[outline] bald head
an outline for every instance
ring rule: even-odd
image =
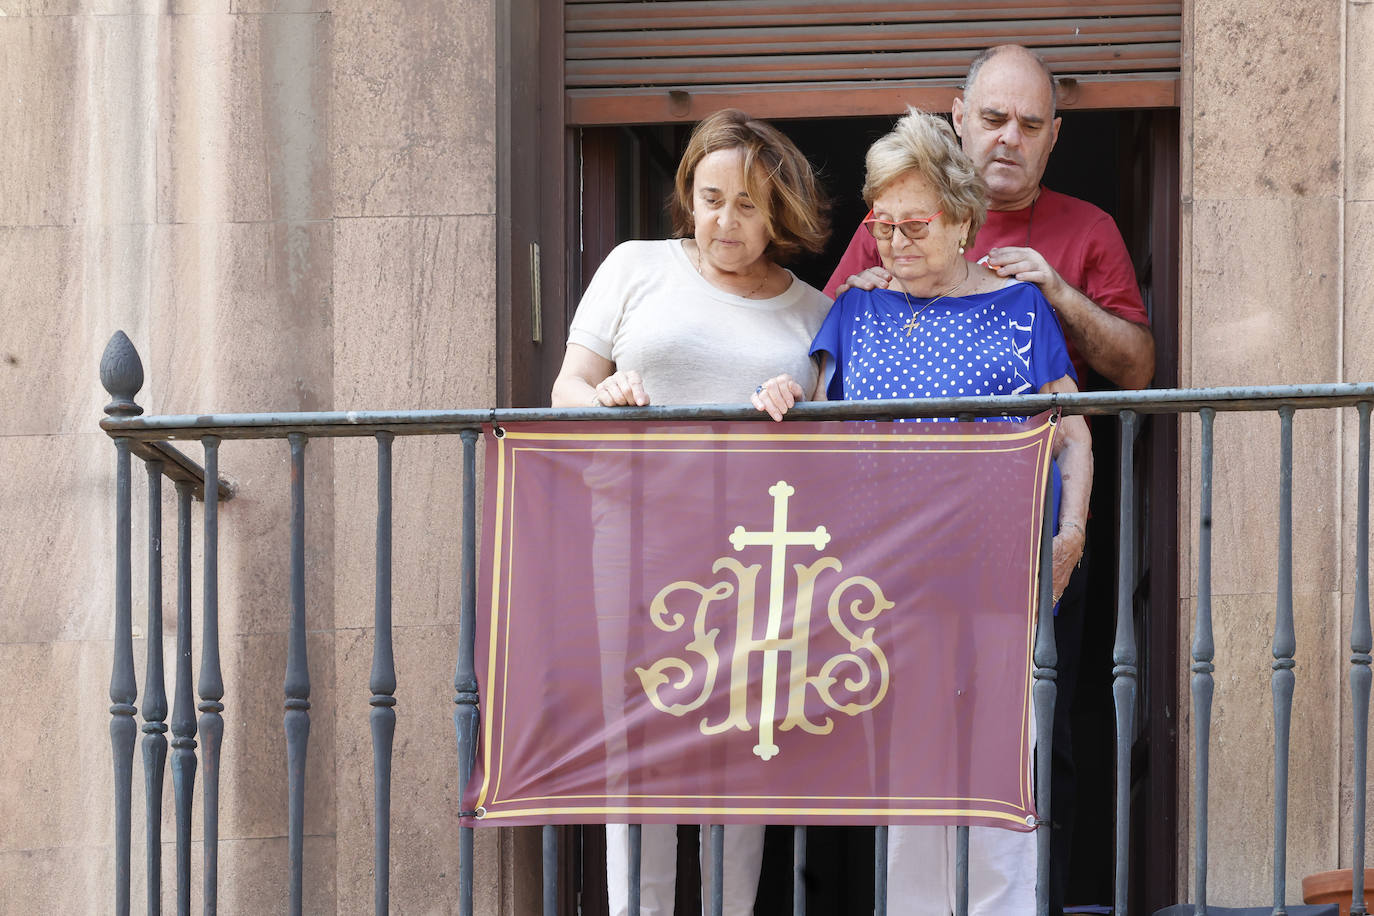
[[[1038,55],[1018,45],[995,46],[977,57],[971,65],[963,97],[954,99],[951,120],[964,148],[986,183],[990,210],[1018,210],[1033,203],[1051,151],[1057,139],[1060,121],[1055,115],[1055,84],[1046,64]]]
[[[964,84],[964,97],[966,101],[973,92],[981,70],[990,62],[997,61],[994,70],[1008,69],[1030,78],[1043,80],[1046,90],[1049,110],[1051,117],[1055,114],[1057,106],[1057,85],[1056,80],[1048,64],[1041,55],[1020,45],[1007,44],[990,47],[976,56],[970,64]]]

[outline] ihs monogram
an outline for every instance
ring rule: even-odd
[[[824,525],[809,531],[787,531],[788,503],[796,490],[781,480],[767,490],[774,500],[773,530],[751,532],[738,525],[729,539],[736,553],[757,545],[771,548],[767,624],[763,639],[753,638],[759,563],[746,566],[728,555],[715,560],[712,572],[728,571],[733,577],[705,587],[688,580],[674,582],[661,589],[650,604],[650,616],[655,628],[674,633],[687,624],[683,614],[668,609],[669,596],[682,591],[697,595],[691,622],[691,639],[684,647],[685,657],[670,656],[635,670],[652,705],[662,712],[682,718],[703,706],[715,692],[723,668],[716,644],[722,629],[707,626],[711,604],[737,595],[733,644],[728,650],[729,714],[719,722],[700,721],[699,730],[708,736],[734,729],[747,732],[753,728],[748,718],[749,662],[754,653],[762,653],[763,671],[759,704],[758,741],[752,752],[766,762],[780,753],[773,733],[799,728],[811,734],[828,735],[835,725],[830,715],[815,723],[805,716],[806,691],[813,689],[827,708],[853,717],[876,707],[887,694],[889,673],[887,658],[875,640],[873,626],[854,632],[892,606],[877,583],[865,576],[852,576],[841,581],[828,596],[827,612],[831,627],[848,642],[849,651],[828,657],[814,675],[809,672],[812,605],[816,580],[824,570],[842,571],[842,564],[835,557],[821,556],[808,566],[797,562],[793,620],[790,634],[782,636],[788,547],[809,547],[819,553],[831,540]],[[781,652],[789,658],[784,694],[785,715],[778,721],[779,694],[778,671]],[[688,702],[666,704],[660,694],[670,682],[674,693],[700,688]],[[832,692],[839,680],[835,670],[845,665],[843,688],[854,698],[842,703]],[[844,606],[842,596],[853,587],[866,591],[870,602],[866,608],[859,597]]]

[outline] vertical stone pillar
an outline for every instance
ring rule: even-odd
[[[1196,1],[1186,5],[1183,109],[1181,385],[1190,386],[1348,381],[1343,348],[1347,310],[1342,287],[1344,150],[1340,130],[1345,89],[1341,4],[1308,0],[1278,7],[1258,2]],[[1216,686],[1211,771],[1210,904],[1268,903],[1272,881],[1273,717],[1269,687],[1276,593],[1279,420],[1273,414],[1217,414],[1213,554]],[[1335,725],[1346,692],[1344,654],[1340,649],[1341,526],[1346,506],[1341,468],[1343,420],[1332,412],[1299,412],[1294,425],[1293,602],[1297,647],[1289,802],[1288,901],[1300,902],[1300,877],[1335,863],[1339,761]],[[1187,547],[1196,536],[1198,420],[1185,420],[1181,480],[1193,482],[1182,514],[1181,653],[1187,654],[1197,573]],[[1192,812],[1184,811],[1190,834],[1180,845],[1181,895],[1190,885]]]
[[[381,8],[367,0],[333,0],[332,170],[334,221],[333,403],[340,409],[387,405],[421,408],[468,407],[495,403],[495,4],[490,0],[436,0]],[[459,604],[460,448],[456,436],[440,440],[401,437],[394,443],[394,649],[398,699],[392,774],[391,911],[456,910],[458,895],[458,783],[452,715]],[[337,868],[340,899],[371,900],[373,847],[371,749],[367,684],[374,637],[372,596],[376,463],[370,441],[365,448],[336,448],[335,594],[370,598],[337,603],[338,841]],[[514,877],[531,852],[484,828],[475,834],[476,913],[528,912],[515,903],[520,887],[537,896],[539,884]]]

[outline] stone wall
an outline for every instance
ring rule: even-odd
[[[1181,384],[1189,386],[1374,380],[1374,322],[1367,306],[1374,287],[1374,258],[1369,257],[1374,169],[1368,141],[1374,134],[1374,66],[1369,53],[1374,37],[1374,10],[1358,0],[1288,4],[1195,0],[1184,8]],[[1211,783],[1210,904],[1268,904],[1272,881],[1273,719],[1270,683],[1276,592],[1279,421],[1275,415],[1219,415],[1214,492],[1213,583],[1217,666]],[[1293,584],[1297,645],[1289,809],[1288,902],[1299,902],[1302,875],[1351,865],[1349,631],[1354,581],[1357,417],[1353,411],[1298,412],[1294,425]],[[1182,653],[1188,653],[1195,608],[1199,421],[1193,417],[1183,427],[1181,466]],[[1180,899],[1192,899],[1192,828],[1180,845]],[[1187,665],[1180,667],[1181,751],[1190,752]],[[1181,822],[1193,825],[1189,808],[1190,760],[1181,759]]]
[[[14,0],[0,4],[0,113],[6,149],[0,161],[0,500],[8,541],[0,559],[0,666],[9,685],[0,714],[6,744],[0,767],[0,912],[110,913],[113,884],[111,754],[109,749],[114,447],[96,425],[105,399],[95,373],[103,345],[121,327],[142,353],[148,380],[139,400],[149,412],[487,406],[495,400],[495,114],[494,5],[487,0],[378,4],[352,0]],[[307,776],[307,912],[370,912],[372,771],[368,729],[375,479],[371,443],[318,441],[307,448],[308,639],[313,703]],[[288,479],[286,443],[225,443],[219,465],[237,492],[221,509],[221,644],[227,685],[220,830],[220,900],[225,912],[278,912],[286,880],[285,761],[281,703],[285,659]],[[450,912],[456,907],[457,855],[452,687],[458,595],[458,440],[396,443],[396,651],[398,671],[392,898],[397,912]],[[479,911],[509,910],[515,897],[514,838],[483,834]],[[145,478],[135,467],[134,599],[140,689],[146,651]],[[143,907],[142,767],[135,761],[134,901]],[[174,613],[174,500],[164,499],[167,614]],[[169,773],[164,804],[164,899],[171,905],[173,828]],[[170,679],[176,628],[168,625],[164,652]],[[195,631],[200,634],[200,556],[196,557]],[[193,854],[199,899],[200,843]]]
[[[104,399],[95,370],[109,334],[122,327],[143,353],[148,380],[139,401],[151,412],[483,406],[495,400],[495,5],[486,0],[380,5],[351,0],[8,0],[0,14],[0,320],[0,506],[8,536],[0,560],[0,667],[8,681],[0,711],[0,911],[107,913],[113,880],[109,705],[113,549],[113,447],[96,425]],[[1374,9],[1364,0],[1289,4],[1196,0],[1186,6],[1183,96],[1181,383],[1190,386],[1374,379],[1374,150]],[[371,656],[373,463],[370,443],[317,441],[308,448],[308,587],[312,700],[306,847],[309,911],[364,912],[371,903],[371,781],[367,675]],[[286,445],[225,443],[220,464],[237,493],[221,510],[221,638],[226,682],[220,882],[226,912],[277,911],[285,882],[284,747],[281,725],[286,619]],[[1275,601],[1277,419],[1233,414],[1217,421],[1214,575],[1218,657],[1211,851],[1212,903],[1267,900],[1271,792],[1269,656]],[[458,442],[405,440],[396,445],[398,707],[392,897],[399,912],[450,912],[457,892],[451,681],[456,646]],[[1291,902],[1303,873],[1350,864],[1348,633],[1353,583],[1354,417],[1309,413],[1296,420],[1295,591],[1298,643],[1289,869]],[[481,834],[478,912],[523,911],[536,890],[527,834]],[[1195,599],[1198,421],[1188,420],[1181,459],[1184,652]],[[135,613],[144,607],[143,535],[135,521]],[[134,895],[142,900],[142,832],[135,830]],[[135,519],[143,517],[146,486],[140,471],[134,480]],[[147,643],[140,619],[135,633],[140,685]],[[170,551],[163,580],[169,613],[175,592]],[[141,822],[141,767],[135,763],[135,823]],[[1185,837],[1179,899],[1190,887]],[[170,675],[175,628],[167,627],[165,656]],[[168,792],[162,839],[173,836]],[[169,544],[175,505],[163,501]]]

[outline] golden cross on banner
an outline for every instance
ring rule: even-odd
[[[768,546],[772,547],[769,604],[766,634],[767,648],[764,653],[764,665],[759,726],[759,741],[753,752],[766,762],[780,750],[773,742],[773,731],[776,708],[776,683],[778,660],[777,644],[780,637],[786,568],[785,557],[788,546],[811,546],[819,551],[829,543],[830,535],[823,525],[809,531],[787,531],[788,502],[795,489],[781,479],[767,491],[774,497],[773,527],[771,531],[751,532],[738,525],[728,539],[737,552],[748,546]]]

